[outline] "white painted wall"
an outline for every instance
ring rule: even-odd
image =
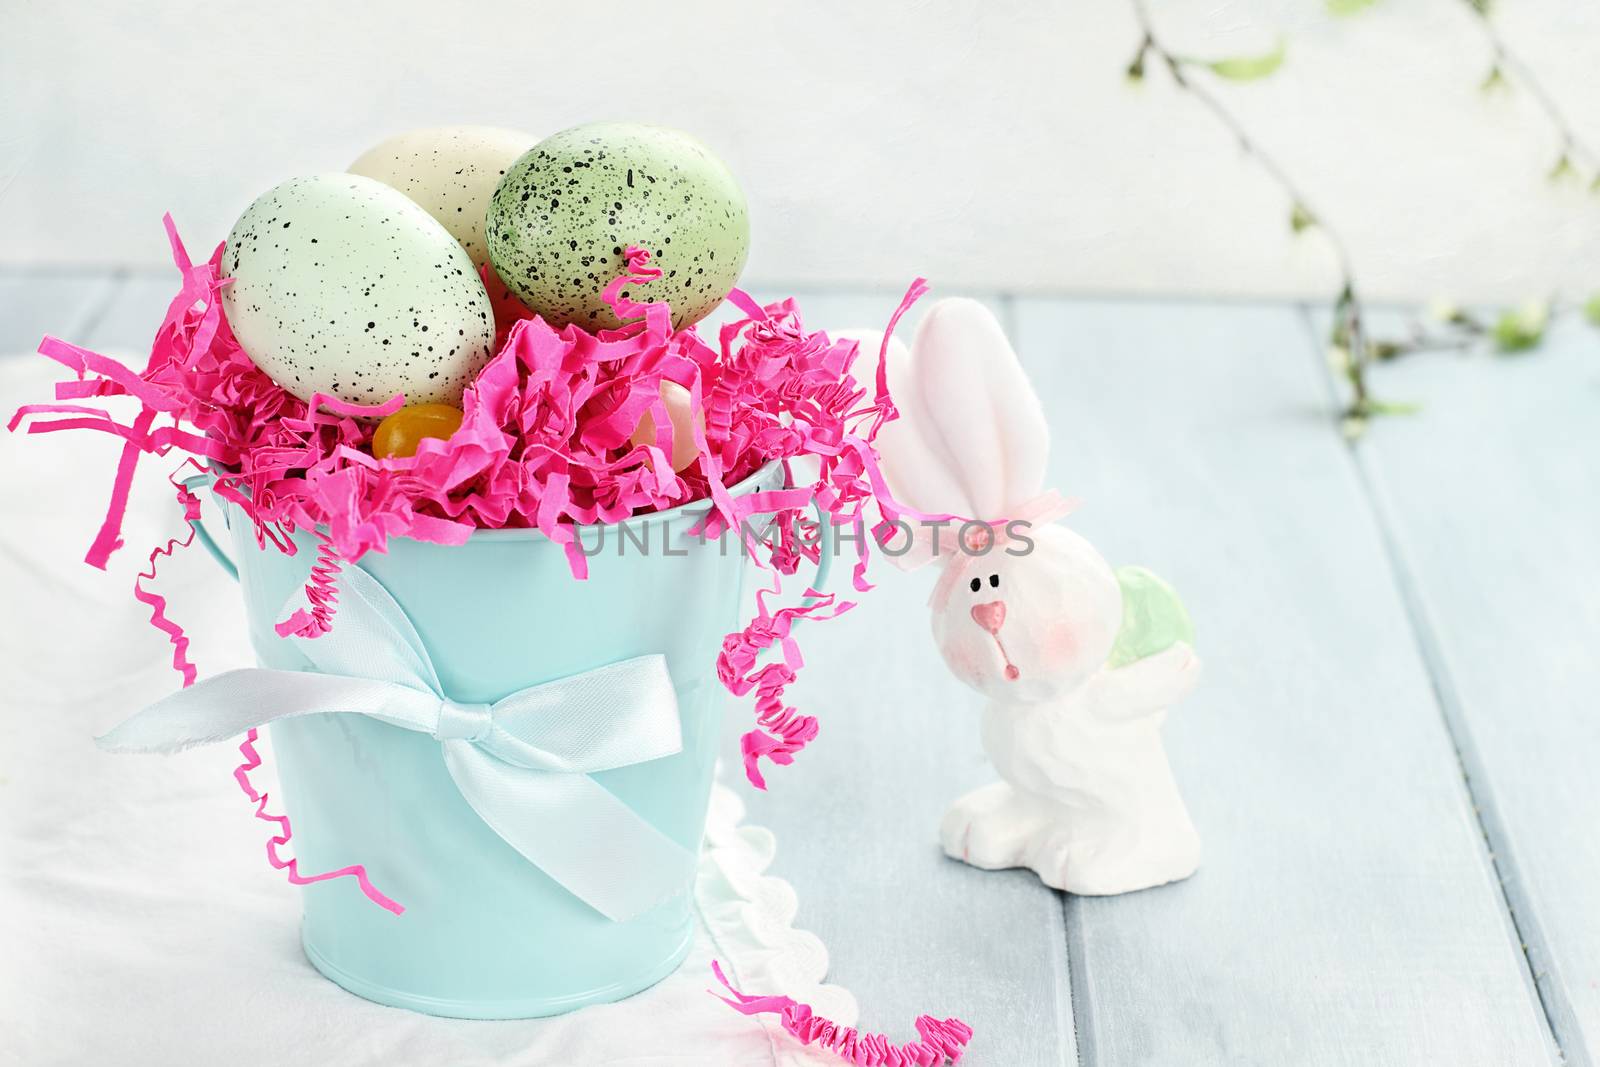
[[[1335,276],[1321,239],[1288,235],[1288,204],[1206,113],[1156,73],[1135,89],[1122,78],[1139,36],[1126,2],[917,2],[441,3],[68,3],[0,1],[0,263],[161,264],[166,254],[158,216],[170,208],[197,247],[217,241],[253,195],[290,174],[343,167],[373,140],[408,126],[474,121],[547,132],[594,117],[630,117],[685,127],[712,143],[742,177],[752,201],[756,240],[748,280],[800,286],[844,282],[899,287],[916,272],[949,286],[1242,295],[1326,294]],[[1290,58],[1274,79],[1217,89],[1301,179],[1316,207],[1344,232],[1370,296],[1510,300],[1561,289],[1578,296],[1600,287],[1600,197],[1544,181],[1557,138],[1522,90],[1487,97],[1476,88],[1490,64],[1487,42],[1463,0],[1381,0],[1363,16],[1337,20],[1317,1],[1155,0],[1152,15],[1177,47],[1203,57],[1261,51],[1286,34]],[[1507,39],[1538,66],[1584,137],[1600,144],[1600,7],[1586,0],[1502,0],[1495,16]]]

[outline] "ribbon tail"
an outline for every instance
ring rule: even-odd
[[[96,739],[101,748],[115,753],[177,752],[193,746],[216,743],[284,718],[317,713],[365,713],[399,725],[425,729],[436,697],[392,683],[377,680],[260,668],[246,668],[226,672],[175,692],[150,705]]]
[[[695,861],[694,853],[667,836],[586,774],[537,771],[508,764],[463,739],[443,741],[445,764],[465,800],[496,834],[565,889],[613,921],[633,919],[672,895],[687,890]]]

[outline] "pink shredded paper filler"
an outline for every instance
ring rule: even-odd
[[[763,996],[747,995],[734,988],[725,976],[717,960],[711,964],[716,978],[733,997],[725,997],[711,989],[712,994],[745,1015],[778,1014],[782,1028],[805,1045],[816,1044],[847,1062],[865,1067],[936,1067],[941,1064],[958,1062],[974,1032],[970,1026],[955,1018],[939,1020],[927,1015],[919,1016],[914,1024],[921,1040],[897,1046],[885,1035],[865,1034],[852,1027],[843,1026],[815,1013],[810,1006],[781,995]]]
[[[363,894],[370,900],[394,914],[403,914],[404,907],[381,892],[371,883],[363,866],[358,864],[310,876],[300,875],[297,859],[283,860],[277,850],[291,841],[292,831],[288,816],[270,814],[267,810],[269,795],[256,790],[249,776],[250,772],[260,767],[262,762],[254,746],[259,737],[258,729],[250,728],[238,749],[245,759],[234,771],[235,779],[250,802],[256,805],[255,818],[278,825],[279,833],[267,841],[266,854],[270,865],[277,869],[285,870],[290,884],[301,886],[346,876],[355,878]]]
[[[782,576],[819,557],[813,522],[805,517],[814,501],[839,526],[862,523],[865,502],[875,498],[887,516],[905,512],[890,500],[870,444],[880,425],[895,414],[883,374],[863,386],[849,374],[858,346],[805,329],[793,300],[762,306],[737,289],[729,297],[746,317],[721,327],[712,345],[691,329],[673,332],[668,305],[632,301],[627,287],[660,276],[644,249],[627,249],[627,270],[604,293],[626,325],[592,335],[573,325],[556,332],[501,290],[495,303],[499,349],[464,394],[462,428],[447,441],[425,440],[414,457],[377,459],[369,453],[375,420],[402,407],[403,396],[368,407],[318,395],[309,406],[273,383],[240,349],[222,312],[221,245],[206,262],[191,260],[169,215],[164,220],[181,281],[141,371],[50,336],[39,349],[77,375],[57,385],[55,403],[25,405],[9,421],[33,434],[88,428],[123,442],[106,517],[85,559],[100,568],[122,543],[120,528],[140,456],[178,450],[217,476],[216,491],[250,518],[258,543],[294,555],[296,530],[314,531],[318,554],[306,581],[307,606],[276,625],[280,635],[318,636],[334,624],[338,570],[398,536],[459,545],[476,529],[533,527],[565,547],[575,578],[587,575],[572,525],[610,522],[706,498],[712,502],[705,535],[734,531],[761,565]],[[817,735],[817,722],[781,701],[801,661],[787,634],[792,619],[809,614],[828,618],[849,608],[808,605],[762,613],[726,641],[718,672],[732,692],[753,696],[757,722],[742,744],[747,778],[763,789],[762,758],[785,765]],[[669,379],[690,392],[700,459],[681,473],[670,468],[670,423],[659,389]],[[158,559],[192,543],[193,536],[155,548],[134,590],[174,645],[174,665],[188,685],[196,677],[183,631],[150,588]],[[733,498],[727,488],[769,463],[815,456],[821,469],[815,484]],[[84,400],[131,395],[142,408],[127,425]],[[868,591],[866,538],[859,538],[852,582],[856,591]],[[633,447],[628,438],[647,412],[659,429],[656,442]],[[756,668],[751,655],[781,640],[785,663]],[[749,534],[745,521],[760,513],[775,519],[765,540]],[[918,278],[894,314],[890,328],[927,286]],[[178,487],[185,522],[195,518],[199,500]]]

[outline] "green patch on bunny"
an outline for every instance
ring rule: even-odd
[[[1139,566],[1123,566],[1114,571],[1122,591],[1123,615],[1120,629],[1106,666],[1115,669],[1161,652],[1180,642],[1192,645],[1194,641],[1194,628],[1191,618],[1174,589],[1155,574]]]

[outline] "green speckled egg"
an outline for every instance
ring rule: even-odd
[[[377,404],[401,392],[409,403],[460,403],[463,390],[492,355],[495,325],[487,292],[466,250],[423,208],[390,186],[352,174],[326,174],[290,179],[261,195],[241,216],[227,238],[222,261],[223,274],[232,281],[222,291],[223,309],[234,334],[249,358],[279,385],[307,402],[316,391],[356,403]]]
[[[662,278],[626,291],[634,299],[669,303],[675,328],[690,325],[714,310],[738,280],[749,251],[749,224],[744,195],[727,167],[699,141],[674,129],[627,123],[593,123],[560,132],[537,144],[511,167],[491,198],[486,229],[490,260],[502,280],[525,304],[557,329],[572,322],[589,331],[620,325],[601,295],[607,284],[625,270],[624,250],[631,244],[647,248]]]

